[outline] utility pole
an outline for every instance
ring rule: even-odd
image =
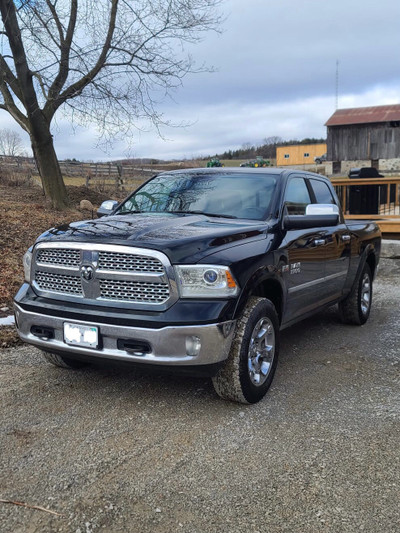
[[[339,89],[339,60],[336,60],[336,75],[335,94],[335,110],[339,109],[338,108]]]

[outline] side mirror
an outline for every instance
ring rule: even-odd
[[[118,204],[118,202],[114,200],[108,200],[103,202],[97,211],[98,218],[99,217],[100,217],[108,215],[115,209]]]
[[[283,226],[285,230],[296,229],[305,229],[316,228],[326,226],[336,226],[339,222],[339,207],[333,204],[310,204],[306,206],[306,211],[305,215],[286,215],[283,219]]]
[[[309,215],[321,215],[319,216],[328,215],[338,215],[339,217],[339,209],[337,205],[333,204],[310,204],[306,206],[306,216]]]

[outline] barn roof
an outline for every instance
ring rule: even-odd
[[[389,105],[370,107],[366,107],[343,109],[338,109],[328,120],[325,125],[330,126],[351,125],[355,124],[374,123],[394,121],[400,121],[400,104],[395,104],[393,105]]]

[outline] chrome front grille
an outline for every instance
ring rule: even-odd
[[[108,252],[99,252],[99,269],[104,270],[118,271],[147,272],[163,273],[164,269],[162,263],[157,259],[151,257],[139,256],[124,253]]]
[[[56,299],[61,297],[67,301],[77,301],[99,305],[106,305],[113,301],[124,307],[165,308],[177,299],[176,285],[173,278],[171,265],[165,255],[158,251],[130,247],[98,244],[74,243],[39,243],[35,248],[33,260],[32,284],[37,294]]]
[[[76,276],[49,273],[49,272],[36,271],[35,279],[36,283],[40,290],[44,291],[55,292],[61,294],[73,294],[83,296],[82,285],[80,278]]]
[[[100,279],[100,290],[101,298],[111,300],[130,300],[142,302],[162,303],[169,295],[169,286],[165,283],[152,283],[129,281],[103,280]]]
[[[66,267],[75,267],[80,265],[80,251],[72,249],[42,249],[38,251],[37,256],[37,263],[58,265]]]

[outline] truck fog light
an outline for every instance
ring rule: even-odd
[[[186,345],[186,352],[188,356],[195,356],[199,355],[201,348],[201,341],[199,337],[195,336],[188,336],[185,343]]]

